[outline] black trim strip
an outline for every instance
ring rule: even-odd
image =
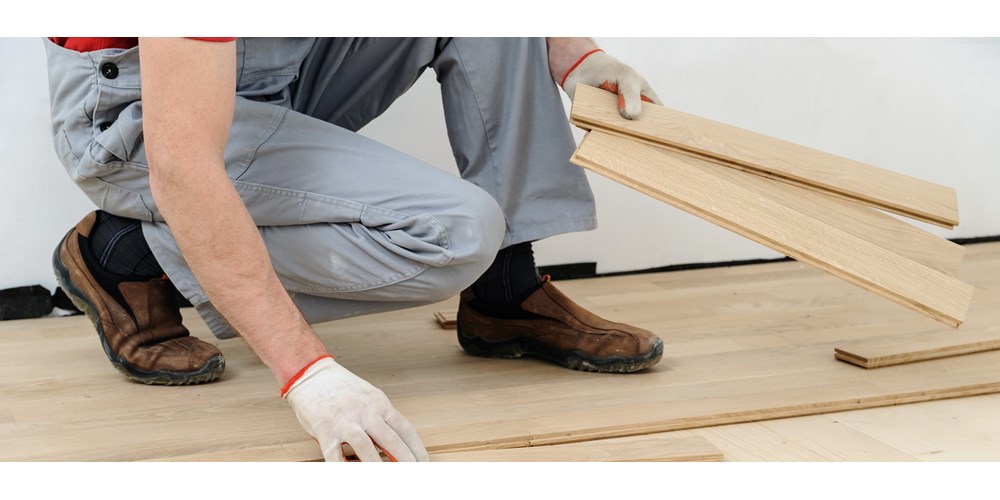
[[[773,259],[760,259],[699,263],[679,264],[645,269],[603,273],[596,273],[596,263],[591,262],[546,266],[539,267],[539,273],[543,275],[548,274],[554,280],[567,280],[644,274],[680,271],[721,267],[730,267],[788,261],[795,260],[789,257]],[[1000,235],[992,236],[949,239],[954,243],[962,245],[996,242],[1000,241]]]

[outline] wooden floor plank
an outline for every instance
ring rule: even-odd
[[[953,189],[753,132],[649,103],[643,103],[642,115],[636,120],[625,119],[619,115],[614,94],[581,84],[576,91],[570,121],[588,130],[597,128],[612,133],[620,133],[718,160],[737,168],[768,176],[776,177],[808,187],[843,196],[899,214],[948,228],[958,225],[959,220],[956,195]]]
[[[652,435],[667,437],[703,436],[724,453],[726,461],[881,461],[1000,461],[1000,426],[995,417],[1000,411],[1000,394],[982,396],[934,401],[911,405],[887,407],[671,432]]]
[[[747,183],[753,181],[751,174],[733,171],[712,163],[594,131],[588,134],[571,161],[656,198],[802,261],[812,264],[832,274],[954,327],[963,323],[974,287],[950,276],[898,255],[822,220],[812,206],[764,189],[771,186],[746,187],[732,176],[742,176]]]
[[[493,360],[464,355],[454,335],[430,321],[433,311],[454,308],[456,299],[420,308],[316,325],[317,332],[342,364],[386,392],[396,407],[411,421],[432,453],[512,448],[641,435],[869,407],[886,406],[1000,390],[1000,350],[867,371],[834,360],[829,352],[844,340],[866,335],[888,336],[895,324],[902,334],[934,323],[875,300],[798,262],[779,262],[754,269],[714,269],[560,282],[556,285],[600,314],[643,327],[654,326],[667,342],[663,362],[647,372],[627,376],[576,372],[533,360]],[[219,346],[227,358],[227,371],[217,383],[187,387],[152,387],[128,382],[107,363],[91,324],[83,316],[0,322],[0,456],[1,460],[319,460],[319,447],[300,427],[268,370],[240,340],[215,341],[190,308],[183,313],[192,333]],[[960,275],[983,288],[970,310],[970,321],[1000,322],[1000,243],[968,253]],[[803,453],[835,458],[834,438],[806,437],[801,429],[766,432],[759,439],[801,436]],[[900,436],[871,456],[888,456],[893,448],[925,458],[939,443],[905,450]],[[639,296],[636,305],[612,303],[608,290]],[[780,456],[780,452],[761,452],[762,459]],[[734,278],[730,287],[714,273]],[[712,435],[704,436],[729,453]],[[850,427],[873,437],[868,428]],[[941,415],[925,422],[947,422]],[[861,437],[853,448],[868,446]],[[841,428],[845,440],[853,434]],[[688,300],[685,289],[698,297]],[[712,309],[713,300],[725,306]]]
[[[725,460],[746,462],[771,461],[886,461],[901,462],[918,461],[916,457],[903,452],[867,434],[841,423],[836,419],[843,413],[836,413],[705,428],[661,434],[656,436],[703,436],[725,454]],[[874,409],[861,411],[875,412],[883,410]]]
[[[914,335],[896,336],[885,338],[867,339],[840,346],[835,348],[835,358],[868,369],[876,368],[1000,349],[1000,325],[994,324],[983,330],[969,331],[968,326],[962,332],[946,331],[936,331]]]
[[[709,441],[700,436],[653,435],[601,440],[558,445],[458,452],[431,453],[430,458],[432,462],[716,462],[724,460],[724,454]],[[220,462],[231,461],[236,457],[241,461],[279,461],[290,454],[309,455],[316,444],[309,442],[255,446],[251,454],[237,448],[169,457],[162,457],[148,461]]]
[[[454,462],[664,462],[715,462],[724,460],[723,453],[705,438],[699,436],[679,437],[659,435],[655,436],[641,436],[545,446],[526,447],[497,450],[483,450],[432,454],[431,461]]]
[[[751,190],[807,212],[809,216],[901,256],[931,268],[953,276],[959,271],[964,254],[964,247],[869,207],[854,202],[784,183],[776,183],[761,176],[747,175],[734,169],[716,169],[716,174]]]
[[[1000,412],[1000,399],[995,395],[944,401],[932,404],[909,405],[889,408],[876,412],[850,412],[837,415],[838,422],[923,461],[1000,461],[1000,425],[996,425],[996,417]]]

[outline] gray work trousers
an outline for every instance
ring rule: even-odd
[[[593,196],[582,170],[567,162],[575,146],[557,88],[550,76],[544,39],[258,39],[237,39],[237,97],[233,122],[225,152],[226,171],[260,231],[281,282],[310,323],[425,304],[447,299],[472,283],[488,267],[501,247],[563,233],[592,229],[596,225]],[[104,211],[143,221],[143,230],[152,252],[181,293],[193,303],[217,337],[231,337],[237,334],[211,304],[185,262],[151,195],[143,139],[138,48],[77,53],[46,41],[55,147],[72,180]],[[427,66],[433,68],[441,85],[448,134],[462,179],[355,133],[385,110],[414,83]]]

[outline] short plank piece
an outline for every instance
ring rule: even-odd
[[[452,311],[435,311],[434,316],[439,325],[443,329],[452,330],[457,329],[457,313]]]
[[[990,330],[973,333],[944,331],[930,332],[864,340],[851,343],[835,348],[835,358],[867,369],[869,369],[981,352],[1000,349],[1000,324]]]
[[[623,119],[618,113],[614,94],[580,84],[576,90],[571,117],[573,123],[587,130],[600,129],[610,133],[623,134],[697,155],[707,156],[730,166],[842,196],[889,211],[950,229],[959,224],[956,193],[953,189],[746,130],[653,104],[643,103],[642,115],[636,120]]]
[[[657,436],[637,436],[630,437],[543,446],[521,447],[515,448],[431,454],[431,462],[718,462],[724,459],[723,453],[706,439],[700,436],[679,437]]]
[[[733,172],[718,173],[725,167],[703,160],[592,130],[570,161],[575,163],[795,258],[913,309],[952,327],[958,327],[963,321],[972,298],[973,286],[896,254],[809,215],[794,202],[769,197],[729,180]]]

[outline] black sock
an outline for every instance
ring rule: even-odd
[[[89,236],[91,255],[96,259],[99,266],[107,272],[132,278],[151,278],[163,276],[163,271],[145,240],[140,221],[116,216],[103,211],[98,211],[98,216]]]
[[[520,307],[521,302],[541,286],[541,280],[536,267],[530,242],[523,242],[500,250],[492,266],[471,286],[477,299],[473,305],[480,313],[495,317],[506,318],[535,317],[529,313],[525,313]]]

